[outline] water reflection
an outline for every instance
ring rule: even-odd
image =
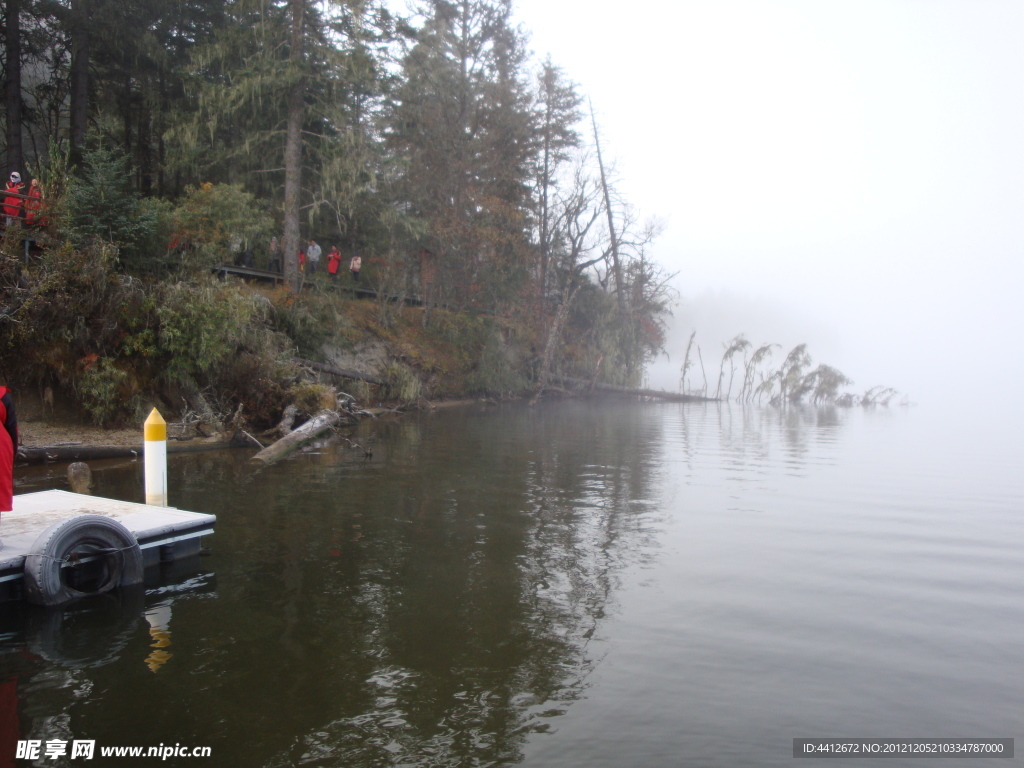
[[[30,738],[95,738],[99,744],[121,744],[130,732],[138,742],[212,744],[220,765],[455,765],[517,762],[526,736],[546,729],[583,690],[596,660],[589,647],[604,618],[614,611],[617,577],[628,564],[642,561],[658,520],[651,496],[662,426],[659,419],[616,405],[596,421],[576,407],[543,406],[402,420],[312,445],[300,457],[262,470],[245,463],[246,453],[188,455],[171,460],[171,502],[182,508],[219,514],[218,533],[209,540],[218,577],[178,575],[127,605],[99,605],[44,615],[14,608],[2,663],[27,702],[20,716]],[[97,472],[97,494],[133,499],[140,488],[135,464]],[[30,482],[46,486],[47,473],[36,472]],[[84,633],[87,619],[103,626]]]
[[[209,575],[184,580],[185,587],[151,588],[144,604],[122,607],[124,627],[96,649],[77,651],[96,668],[91,678],[44,684],[31,698],[42,711],[27,716],[32,732],[58,738],[66,731],[119,744],[126,732],[148,733],[150,742],[212,743],[220,765],[462,765],[518,762],[528,734],[546,731],[585,690],[602,651],[594,649],[605,619],[618,611],[616,596],[624,570],[651,560],[665,513],[657,498],[666,468],[666,427],[678,430],[689,469],[713,450],[738,472],[763,463],[779,438],[797,466],[806,452],[807,414],[721,408],[671,412],[608,401],[597,419],[589,406],[559,404],[407,419],[313,444],[299,457],[262,470],[246,463],[246,452],[184,455],[172,461],[171,500],[182,508],[219,514],[218,532],[211,540],[218,577],[216,590]],[[135,465],[97,473],[98,494],[125,498],[137,493]],[[54,652],[34,652],[33,680],[91,664],[70,665]],[[79,637],[54,625],[50,638]],[[690,422],[710,418],[718,421],[714,431]],[[158,681],[168,699],[146,695]],[[97,691],[118,692],[118,697],[95,697]],[[135,703],[146,696],[145,716]]]
[[[168,620],[173,600],[212,594],[213,575],[203,571],[199,558],[165,565],[147,572],[147,584],[162,583],[157,587],[140,585],[80,600],[58,608],[46,608],[20,603],[0,604],[0,713],[11,712],[0,718],[0,750],[11,744],[11,750],[3,752],[4,759],[14,755],[14,744],[20,739],[71,741],[75,738],[93,738],[73,725],[73,714],[102,690],[103,668],[127,664],[145,666],[155,672],[162,663],[156,649],[147,656],[137,648],[142,625],[158,616]],[[169,622],[161,622],[162,637],[169,639]],[[46,764],[59,765],[67,763],[59,761]]]
[[[314,460],[318,470],[349,481],[342,487],[324,481],[311,491],[315,497],[337,491],[333,514],[288,531],[290,562],[283,574],[289,598],[281,647],[297,657],[291,673],[304,677],[300,667],[313,661],[308,641],[293,648],[291,627],[319,622],[336,628],[337,652],[318,656],[326,668],[338,668],[338,689],[317,696],[323,707],[304,731],[305,735],[277,752],[268,764],[382,765],[449,765],[517,762],[525,734],[548,729],[551,719],[578,695],[594,662],[587,645],[611,605],[615,575],[642,546],[644,508],[629,504],[647,498],[657,440],[638,439],[638,433],[659,427],[625,412],[580,436],[564,420],[579,417],[559,409],[540,409],[526,425],[519,416],[460,417],[396,424],[379,433],[373,468],[341,449],[331,453],[321,448]],[[309,573],[309,552],[319,546],[327,567],[316,577]],[[313,597],[302,586],[311,582],[323,597]],[[301,695],[311,693],[305,678]]]
[[[102,744],[159,743],[210,745],[218,766],[512,765],[563,736],[579,710],[633,722],[631,730],[572,740],[563,764],[660,764],[637,743],[658,742],[670,756],[683,728],[694,744],[725,735],[737,712],[772,717],[772,686],[751,687],[751,680],[785,679],[798,688],[807,678],[807,660],[866,679],[856,647],[839,666],[828,654],[854,637],[863,645],[886,639],[891,623],[865,632],[855,620],[862,605],[877,606],[876,586],[905,578],[874,526],[902,519],[872,497],[865,508],[848,506],[866,473],[839,473],[862,429],[848,411],[640,405],[610,402],[443,412],[369,426],[312,445],[301,455],[264,469],[248,464],[249,451],[181,456],[171,460],[171,503],[219,517],[202,570],[149,585],[141,605],[124,609],[125,626],[74,666],[32,648],[29,617],[17,613],[1,630],[0,681],[17,677],[21,725],[36,738],[91,738]],[[97,473],[100,494],[131,499],[140,486],[134,466]],[[613,646],[628,680],[596,692],[592,686]],[[823,712],[824,688],[812,682],[786,698]],[[930,557],[906,529],[897,530],[903,550]],[[875,478],[878,496],[891,505],[889,480]],[[637,584],[660,579],[657,596]],[[620,639],[627,614],[633,645]],[[858,702],[847,712],[876,711]],[[876,580],[878,562],[891,569]]]

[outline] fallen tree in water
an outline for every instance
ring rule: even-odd
[[[101,445],[72,444],[40,446],[22,446],[18,448],[15,459],[17,464],[41,464],[88,461],[117,458],[141,458],[143,454],[143,440],[135,445]],[[233,437],[216,436],[209,438],[199,438],[180,442],[173,439],[168,442],[167,454],[189,453],[228,448],[243,444],[243,440],[237,435]]]
[[[550,378],[566,385],[581,389],[591,389],[602,392],[621,394],[639,397],[646,397],[681,402],[710,402],[716,399],[697,395],[669,392],[660,390],[640,389],[594,382],[581,379],[567,377],[551,376]]]
[[[343,417],[338,411],[325,410],[318,413],[302,425],[281,438],[252,457],[251,461],[257,461],[267,465],[277,461],[341,422]]]

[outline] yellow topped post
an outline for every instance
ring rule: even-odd
[[[166,445],[167,433],[166,422],[155,407],[144,423],[145,498],[146,504],[158,506],[167,506],[167,450]]]

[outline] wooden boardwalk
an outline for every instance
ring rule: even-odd
[[[282,273],[249,267],[229,265],[221,265],[211,268],[211,272],[222,277],[230,275],[244,279],[277,284],[285,282]],[[381,296],[376,290],[348,283],[347,278],[345,283],[338,282],[345,278],[339,278],[331,282],[329,278],[319,284],[323,287],[360,299],[377,299]],[[423,306],[424,301],[421,297],[412,295],[398,295],[384,294],[383,298],[387,301],[394,302],[402,302],[408,306]],[[302,285],[305,290],[312,285],[311,280],[307,278]],[[436,305],[447,308],[446,304]]]

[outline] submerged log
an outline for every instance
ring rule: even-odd
[[[268,465],[277,461],[303,445],[313,440],[320,434],[341,422],[342,416],[336,411],[323,410],[305,423],[255,455],[251,460]]]
[[[40,464],[98,460],[116,458],[140,458],[143,454],[143,446],[141,441],[134,446],[72,445],[62,445],[35,447],[19,447],[15,459],[18,464]],[[176,440],[169,441],[167,450],[169,454],[198,452],[232,447],[236,442],[218,437],[200,438],[180,442]]]
[[[142,443],[136,446],[62,446],[20,447],[16,455],[16,462],[31,464],[39,464],[55,462],[69,462],[128,457],[137,457],[142,455]]]

